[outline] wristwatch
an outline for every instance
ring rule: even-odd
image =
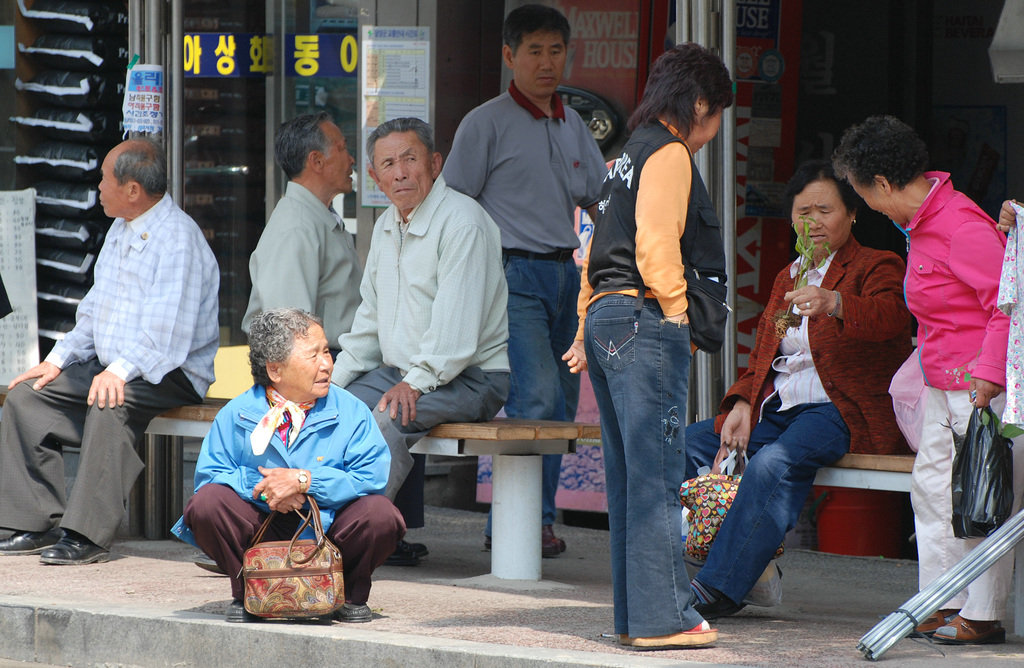
[[[300,471],[298,475],[298,480],[300,487],[300,493],[305,493],[308,488],[309,478],[305,471]]]

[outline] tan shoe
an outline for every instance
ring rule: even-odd
[[[702,647],[707,646],[715,642],[718,637],[718,630],[710,627],[708,622],[704,621],[699,625],[688,631],[656,637],[638,637],[630,638],[630,646],[642,650],[649,650]]]
[[[929,637],[933,635],[937,629],[950,623],[958,613],[959,611],[955,609],[940,609],[915,627],[915,631]]]
[[[628,636],[628,634],[618,634],[618,644],[625,646],[633,646],[633,639]]]
[[[964,618],[958,614],[950,622],[934,631],[933,639],[942,643],[963,645],[999,644],[1005,642],[1005,629],[1001,626],[1001,622],[997,620],[991,621],[975,621]]]

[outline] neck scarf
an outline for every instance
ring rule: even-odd
[[[315,405],[316,400],[299,403],[292,402],[286,399],[272,387],[267,386],[266,391],[266,397],[271,407],[259,422],[251,435],[251,443],[254,454],[258,456],[264,453],[274,433],[284,423],[286,414],[290,419],[291,426],[288,432],[286,446],[290,447],[299,433],[306,417],[307,411]]]

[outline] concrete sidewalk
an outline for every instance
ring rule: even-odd
[[[776,608],[748,608],[735,617],[718,621],[720,640],[714,648],[643,653],[618,646],[613,638],[607,532],[559,526],[556,531],[569,543],[561,558],[544,560],[545,586],[517,588],[515,582],[495,582],[487,577],[490,555],[481,549],[485,514],[428,507],[426,528],[411,531],[409,539],[426,543],[431,553],[418,568],[379,568],[369,603],[376,615],[372,623],[355,625],[275,622],[231,626],[222,620],[230,596],[227,582],[192,565],[196,550],[175,540],[118,542],[110,563],[79,567],[42,566],[36,557],[0,557],[0,658],[64,666],[289,666],[415,666],[490,667],[743,665],[748,666],[859,666],[867,664],[855,647],[860,636],[916,592],[916,562],[848,557],[790,550],[779,562],[784,572],[784,603]],[[1012,635],[1006,645],[971,648],[941,646],[945,660],[934,647],[906,639],[882,657],[888,666],[1007,666],[1024,664],[1024,641]]]

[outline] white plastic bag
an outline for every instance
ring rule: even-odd
[[[773,607],[782,604],[782,587],[781,582],[782,572],[774,561],[769,563],[765,570],[743,600],[744,604],[762,607]]]

